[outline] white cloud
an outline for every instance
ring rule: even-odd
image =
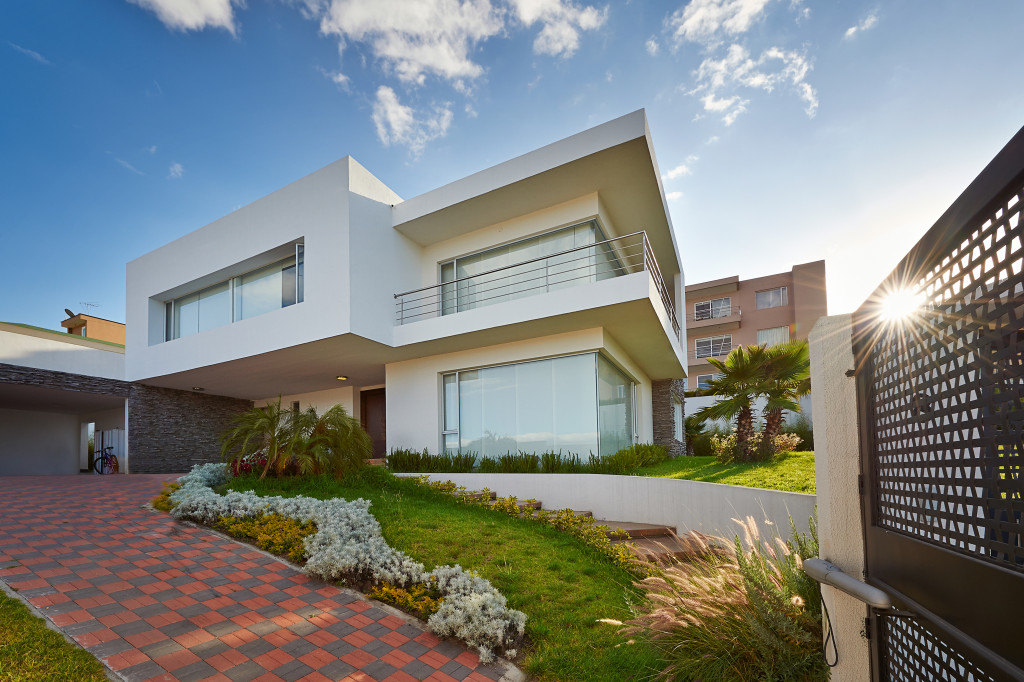
[[[479,42],[499,33],[504,27],[501,15],[488,0],[419,0],[415,2],[400,0],[331,0],[309,11],[319,11],[320,29],[323,34],[338,36],[342,50],[348,42],[366,43],[376,57],[403,82],[422,84],[428,74],[451,80],[476,78],[482,74],[483,68],[471,59],[470,53]]]
[[[543,27],[533,43],[533,49],[536,54],[569,57],[578,49],[580,32],[599,29],[607,20],[607,7],[600,11],[592,6],[581,6],[569,0],[508,0],[517,19],[528,27],[539,22]]]
[[[48,65],[50,64],[49,60],[39,53],[33,50],[23,47],[12,42],[8,41],[8,46],[42,64]]]
[[[658,42],[653,36],[645,42],[645,47],[648,54],[653,57],[657,55],[660,47]]]
[[[177,30],[201,30],[208,27],[225,29],[234,35],[236,30],[232,4],[232,0],[129,0],[127,1],[155,13],[160,21],[169,28]],[[242,4],[241,0],[234,0],[234,4]]]
[[[710,145],[718,142],[720,138],[716,135],[709,137],[709,139],[704,143]]]
[[[844,39],[849,40],[853,39],[857,33],[869,30],[877,24],[878,20],[878,16],[872,13],[870,14],[858,24],[847,29],[844,35]]]
[[[662,175],[662,180],[673,180],[679,177],[691,175],[693,171],[687,164],[680,164]],[[696,157],[689,157],[692,158],[696,161]]]
[[[143,148],[143,151],[147,153],[152,155],[156,153],[157,149],[157,145],[151,145],[153,146]]]
[[[679,191],[674,191],[666,194],[667,200],[671,201],[675,201],[683,197],[683,193]]]
[[[337,85],[347,90],[349,87],[350,81],[349,77],[339,71],[331,71],[317,65],[316,69],[323,76]]]
[[[765,7],[772,0],[691,0],[686,6],[676,10],[665,20],[677,48],[684,42],[690,42],[713,46],[719,44],[725,37],[739,35],[749,30],[751,26],[761,18]]]
[[[143,176],[146,174],[141,171],[128,162],[122,159],[115,157],[115,161],[120,165],[125,168],[138,175]]]
[[[182,177],[184,173],[184,168],[180,163],[174,162],[169,166],[168,175],[168,179],[177,179]]]
[[[774,46],[762,53],[757,60],[752,59],[748,51],[742,45],[732,44],[722,59],[705,58],[697,69],[697,84],[688,94],[700,95],[705,112],[723,113],[723,121],[730,126],[744,110],[750,101],[733,92],[740,88],[760,89],[770,93],[778,86],[789,85],[805,104],[805,113],[810,117],[814,117],[819,105],[815,89],[805,80],[812,66],[805,56],[795,51],[786,51]]]
[[[419,115],[410,107],[401,103],[393,89],[387,86],[380,86],[377,91],[373,111],[373,118],[379,138],[384,145],[400,144],[406,146],[415,154],[419,154],[429,141],[445,135],[452,120],[452,113],[448,105],[436,107],[431,114]]]

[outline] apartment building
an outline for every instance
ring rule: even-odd
[[[824,260],[794,266],[789,272],[744,280],[734,276],[685,286],[689,370],[688,389],[700,388],[716,376],[717,370],[707,361],[711,358],[724,360],[731,350],[739,346],[783,343],[793,340],[805,339],[816,321],[827,314]]]

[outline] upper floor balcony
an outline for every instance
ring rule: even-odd
[[[742,312],[740,306],[724,305],[699,305],[695,307],[694,313],[686,316],[686,330],[698,330],[702,333],[725,331],[739,328]]]
[[[645,231],[576,247],[459,277],[454,268],[441,268],[441,283],[401,293],[395,295],[395,319],[398,326],[429,319],[436,318],[641,272],[649,273],[676,337],[680,336],[680,327],[671,296],[652,252]]]

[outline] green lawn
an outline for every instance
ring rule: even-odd
[[[4,682],[54,681],[105,682],[107,678],[103,666],[89,653],[65,640],[62,636],[48,628],[41,619],[33,616],[22,603],[0,592],[0,679]]]
[[[517,662],[529,674],[545,680],[649,680],[661,666],[656,650],[644,641],[626,645],[615,626],[596,622],[599,618],[629,619],[629,604],[641,600],[628,573],[614,566],[606,557],[576,539],[539,524],[457,502],[449,496],[423,488],[412,481],[399,479],[379,468],[368,468],[355,477],[339,482],[327,477],[257,480],[253,478],[235,479],[228,485],[237,490],[252,489],[260,494],[290,496],[301,494],[324,499],[334,497],[369,499],[388,543],[428,566],[455,564],[478,571],[505,595],[510,605],[528,614],[526,632],[532,643]]]
[[[815,493],[814,453],[810,451],[785,453],[776,457],[774,461],[763,463],[748,463],[718,464],[714,457],[678,457],[638,470],[639,475],[655,477],[683,479],[804,493]]]

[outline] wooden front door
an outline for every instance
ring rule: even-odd
[[[360,412],[362,425],[372,439],[374,451],[374,457],[378,458],[386,456],[386,407],[385,388],[361,391],[360,396]]]

